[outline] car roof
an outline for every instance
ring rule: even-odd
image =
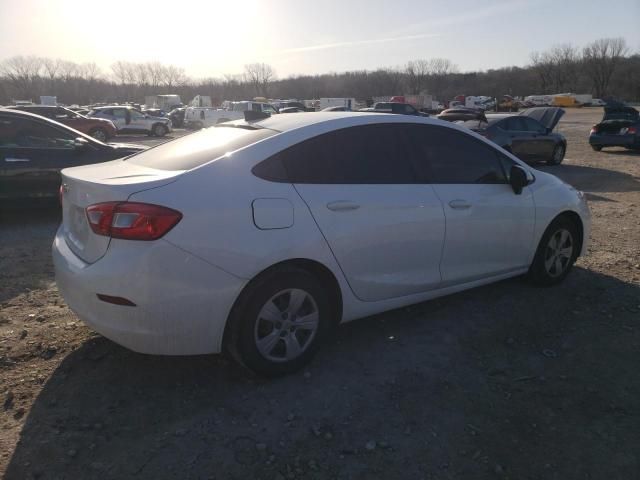
[[[105,105],[107,106],[103,106],[93,107],[92,110],[110,109],[117,108],[126,108],[133,109],[133,107],[129,105]]]
[[[309,127],[316,125],[328,124],[337,122],[340,125],[336,128],[351,126],[381,123],[423,123],[439,125],[451,127],[451,123],[429,117],[423,117],[404,115],[391,115],[386,113],[370,112],[309,112],[298,115],[277,114],[261,120],[247,122],[243,120],[232,121],[228,124],[239,126],[253,126],[271,129],[276,131],[283,132]]]

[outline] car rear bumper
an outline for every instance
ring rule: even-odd
[[[57,285],[63,298],[80,319],[97,332],[125,347],[140,353],[168,355],[187,355],[217,353],[221,351],[223,332],[229,312],[245,281],[223,271],[165,241],[143,242],[112,240],[106,255],[94,264],[86,264],[70,250],[60,230],[56,234],[52,249]],[[98,294],[124,298],[132,302],[135,306],[116,305],[99,299]]]
[[[640,136],[630,134],[626,135],[614,134],[608,134],[604,135],[600,134],[592,134],[589,138],[589,142],[591,145],[602,146],[619,146],[640,147]]]

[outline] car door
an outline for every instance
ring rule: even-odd
[[[57,129],[50,125],[32,118],[7,115],[0,115],[0,190],[3,198],[19,198],[57,196],[60,183],[60,169],[74,165],[70,162],[76,155],[75,137],[68,132]]]
[[[465,133],[450,128],[423,125],[414,128],[413,141],[420,146],[423,175],[431,181],[437,195],[443,204],[446,223],[446,234],[440,268],[444,286],[468,282],[482,278],[518,270],[527,266],[532,249],[535,217],[535,207],[532,194],[527,186],[519,196],[515,194],[508,181],[508,173],[514,162],[489,145]]]
[[[438,287],[441,282],[439,267],[445,228],[442,206],[431,185],[420,183],[411,162],[411,153],[403,123],[350,127],[315,137],[280,153],[282,161],[291,181],[309,209],[332,251],[355,295],[363,301],[374,301],[414,294]]]
[[[554,138],[547,134],[547,129],[537,121],[531,118],[525,117],[520,118],[524,123],[528,132],[531,132],[532,137],[530,150],[535,157],[539,160],[541,158],[548,158],[551,156],[555,146],[555,142]]]
[[[126,108],[113,108],[106,112],[106,118],[110,119],[114,124],[119,132],[126,132],[128,129],[128,117]]]
[[[136,110],[129,110],[130,117],[130,121],[128,127],[129,130],[137,132],[146,132],[150,131],[150,121],[146,115]]]
[[[537,155],[537,146],[535,137],[533,132],[528,131],[524,118],[517,116],[511,116],[501,122],[499,126],[505,130],[511,139],[511,149],[512,153],[522,160],[527,161],[531,161],[535,159]]]

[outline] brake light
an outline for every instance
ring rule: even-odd
[[[590,134],[594,134],[598,133],[598,129],[597,126],[593,126],[591,129]]]
[[[627,133],[630,134],[635,135],[637,133],[637,129],[634,127],[630,127],[627,129]]]
[[[170,231],[182,218],[182,213],[168,208],[150,204],[131,202],[106,202],[93,205],[86,208],[86,213],[89,224],[94,233],[113,238],[132,240],[155,240],[160,238]]]

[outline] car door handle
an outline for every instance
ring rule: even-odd
[[[15,163],[16,162],[28,162],[32,161],[30,159],[22,158],[18,158],[6,157],[5,160],[5,162]]]
[[[472,205],[465,200],[456,199],[458,200],[453,200],[449,202],[449,206],[453,209],[458,209],[460,210],[469,209]]]
[[[329,203],[326,205],[329,210],[336,211],[347,211],[359,209],[360,205],[350,201],[335,201]]]

